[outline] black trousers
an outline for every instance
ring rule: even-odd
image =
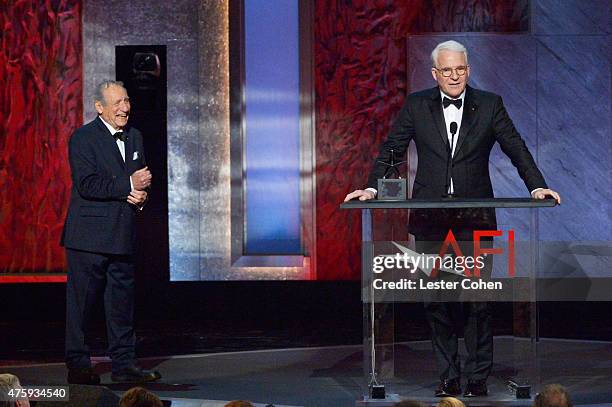
[[[458,339],[462,331],[468,355],[463,370],[463,376],[470,380],[486,380],[491,371],[493,360],[493,339],[491,323],[492,317],[490,302],[453,302],[446,293],[441,301],[429,300],[424,302],[425,313],[431,332],[433,349],[437,362],[440,379],[460,379],[462,372],[458,351]],[[473,246],[473,230],[481,227],[473,227],[465,223],[452,221],[458,211],[453,210],[431,216],[429,220],[434,220],[427,231],[423,230],[415,235],[417,252],[432,253],[438,253],[441,244],[450,228],[465,255],[472,255],[471,250]],[[491,275],[492,269],[492,259],[489,255],[481,272],[481,276],[485,279]],[[460,279],[457,275],[445,276],[442,271],[438,277],[456,281]],[[492,247],[493,240],[489,238],[482,241],[482,247]],[[452,253],[452,248],[447,251]]]
[[[66,249],[68,265],[68,274],[66,298],[66,343],[65,354],[67,368],[83,368],[91,366],[90,351],[85,339],[85,334],[93,306],[103,293],[108,343],[109,341],[108,353],[112,360],[112,371],[117,372],[134,364],[135,358],[135,337],[133,325],[134,303],[134,265],[132,256],[105,254]]]
[[[440,379],[459,379],[461,375],[461,366],[458,354],[458,339],[462,326],[466,349],[468,354],[464,367],[464,375],[469,380],[486,380],[491,371],[493,359],[493,340],[491,328],[491,308],[489,302],[468,302],[464,303],[452,302],[426,302],[425,307],[426,315],[432,334],[432,345],[437,362]]]

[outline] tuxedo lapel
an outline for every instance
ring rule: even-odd
[[[100,140],[103,146],[106,151],[110,152],[114,159],[120,167],[121,169],[125,169],[125,163],[121,155],[121,153],[114,138],[108,129],[104,124],[99,117],[96,119],[96,123],[100,132],[103,136]],[[127,149],[126,151],[126,159],[127,157]]]
[[[469,132],[472,128],[476,122],[478,111],[477,97],[476,99],[473,89],[468,86],[466,89],[466,92],[463,110],[462,119],[454,155],[455,157],[459,151]]]
[[[433,121],[444,144],[447,150],[449,149],[449,144],[446,130],[446,126],[444,116],[442,109],[442,104],[440,92],[439,88],[432,88],[432,93],[431,98],[429,101],[429,108],[432,115]]]

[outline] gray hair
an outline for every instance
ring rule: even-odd
[[[458,52],[463,52],[465,56],[466,63],[467,65],[468,57],[467,49],[462,44],[458,42],[453,40],[449,40],[438,44],[433,50],[431,54],[431,59],[434,68],[437,64],[438,55],[441,50],[446,50]]]
[[[545,386],[541,392],[537,394],[534,401],[533,406],[538,407],[546,407],[550,406],[559,407],[572,407],[572,402],[570,396],[568,392],[562,385],[558,384],[550,384]]]
[[[94,102],[101,102],[104,106],[105,102],[104,95],[104,90],[105,90],[112,86],[118,86],[125,89],[124,83],[120,81],[110,80],[104,80],[96,86],[94,94]]]
[[[21,386],[18,377],[9,373],[0,374],[0,394],[7,396],[9,392],[11,390],[21,389]],[[0,407],[12,407],[16,405],[15,401],[9,401],[5,399],[4,400],[0,399]],[[20,400],[27,400],[24,398],[17,398]]]

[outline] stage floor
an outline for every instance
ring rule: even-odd
[[[257,403],[296,406],[331,407],[355,406],[367,391],[363,373],[363,355],[361,346],[338,346],[334,347],[301,348],[188,355],[140,359],[142,366],[161,370],[163,381],[145,386],[165,399],[174,399],[172,406],[222,406],[225,400],[247,399]],[[569,389],[575,405],[604,405],[612,402],[612,342],[542,339],[538,346],[538,362],[542,383],[561,383]],[[398,393],[400,397],[420,400],[427,403],[436,403],[433,392],[437,384],[436,370],[429,340],[395,344],[395,376],[385,382],[388,393]],[[531,405],[531,400],[517,401],[506,389],[506,379],[514,374],[514,340],[509,337],[496,337],[494,367],[489,382],[490,395],[486,398],[468,400],[470,406],[499,405]],[[24,385],[52,385],[65,383],[66,370],[62,363],[50,363],[13,366],[0,365],[0,371],[13,373],[20,377]],[[96,358],[96,369],[102,376],[103,383],[118,394],[132,386],[112,384],[110,380],[110,362],[104,358]]]

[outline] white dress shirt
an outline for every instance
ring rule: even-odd
[[[123,140],[119,139],[115,139],[115,141],[122,157],[124,162],[126,161],[125,154],[125,143]],[[116,130],[113,126],[108,123],[100,116],[99,117],[100,119],[103,123],[108,129],[113,136],[118,132],[122,131],[124,130]],[[132,190],[134,189],[132,180],[130,175],[129,179],[130,181],[130,186]]]
[[[124,141],[120,139],[115,139],[116,143],[118,147],[124,162],[125,162],[125,143]],[[104,125],[105,125],[113,136],[118,132],[122,132],[124,130],[116,130],[113,126],[108,123],[100,116],[99,116]]]
[[[447,107],[442,106],[445,122],[448,141],[450,146],[452,136],[450,130],[450,126],[452,122],[457,122],[457,130],[452,143],[451,156],[454,157],[456,147],[460,129],[465,101],[465,89],[460,96],[456,98],[453,98],[440,91],[442,100],[446,98],[453,100],[461,100],[461,108],[458,109],[454,104],[451,104]],[[454,189],[452,177],[451,178],[448,193],[453,193]]]

